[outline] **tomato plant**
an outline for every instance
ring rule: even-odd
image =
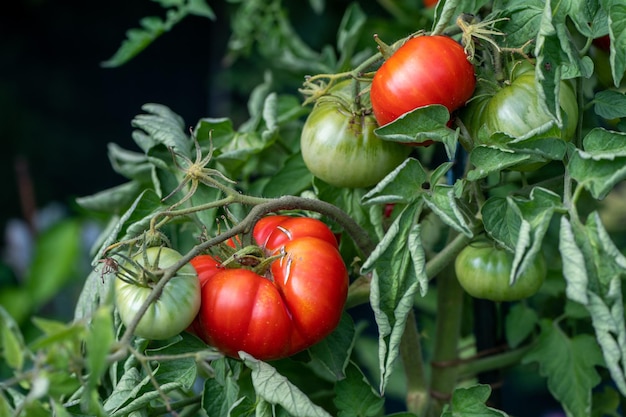
[[[502,248],[498,248],[494,243],[485,240],[473,242],[461,251],[455,260],[455,272],[461,286],[473,297],[495,301],[513,301],[527,298],[535,294],[543,284],[546,274],[546,262],[541,252],[537,255],[532,263],[516,278],[514,284],[510,283],[514,254]]]
[[[239,351],[244,351],[260,359],[275,359],[292,355],[316,343],[328,335],[338,325],[346,298],[348,282],[347,271],[337,247],[334,235],[326,225],[318,220],[304,217],[268,216],[257,222],[253,234],[256,241],[270,257],[270,265],[264,265],[261,271],[242,268],[227,269],[216,272],[214,258],[203,255],[192,260],[202,283],[202,304],[198,320],[199,336],[207,342],[229,355],[237,357]]]
[[[178,334],[190,325],[199,310],[200,304],[200,287],[196,273],[190,264],[181,268],[166,284],[156,299],[149,306],[137,324],[134,331],[135,335],[149,339],[166,339]],[[119,277],[115,281],[115,294],[116,306],[122,321],[128,327],[149,297],[163,270],[173,265],[181,259],[182,255],[175,250],[165,247],[151,247],[136,255],[130,260],[121,264],[119,270]]]
[[[150,102],[131,122],[136,150],[108,147],[111,166],[126,182],[77,200],[82,209],[105,222],[71,323],[32,320],[41,336],[31,342],[0,307],[1,380],[0,409],[14,415],[229,415],[360,416],[543,415],[564,411],[568,416],[621,415],[626,405],[626,318],[624,314],[623,279],[626,274],[625,202],[626,160],[626,95],[604,84],[593,40],[610,33],[608,72],[619,86],[624,73],[625,8],[620,2],[592,0],[581,7],[574,1],[443,1],[427,11],[422,2],[377,2],[364,11],[358,3],[267,1],[230,3],[232,26],[224,46],[228,73],[206,78],[237,87],[231,105],[210,109],[193,125],[171,107]],[[141,337],[141,325],[177,277],[188,275],[190,264],[196,269],[202,308],[186,332],[178,310],[193,298],[178,297],[168,339],[162,333]],[[189,13],[219,19],[204,1],[158,2],[169,11],[164,18],[145,18],[107,65],[125,62]],[[155,241],[166,242],[179,259],[166,268],[124,258]],[[149,294],[139,303],[114,303],[118,276],[141,278],[130,290]],[[395,41],[376,52],[375,34]],[[128,318],[120,320],[123,305],[138,306]],[[335,41],[316,50],[313,39]],[[319,34],[335,23],[337,34]],[[428,140],[435,146],[402,146]],[[194,58],[207,48],[203,39]],[[342,16],[325,17],[339,8]]]
[[[370,95],[374,114],[379,124],[384,125],[393,121],[405,113],[427,105],[439,104],[445,106],[450,113],[463,106],[472,95],[475,87],[474,67],[468,58],[462,46],[451,38],[444,36],[416,36],[408,40],[384,62],[376,72],[372,81]]]
[[[329,92],[330,96],[325,100],[319,100],[303,125],[301,140],[301,152],[305,163],[312,174],[330,184],[339,187],[367,187],[375,184],[403,161],[410,151],[399,144],[383,140],[377,137],[374,132],[378,125],[374,117],[367,114],[365,109],[350,101],[346,102],[345,97],[350,95],[345,90],[350,91],[351,81],[341,83]]]

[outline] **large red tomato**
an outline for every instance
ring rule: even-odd
[[[318,342],[332,332],[339,323],[347,295],[348,283],[347,269],[339,252],[334,235],[324,223],[315,219],[284,216],[268,216],[258,221],[252,233],[257,244],[263,248],[267,256],[276,256],[265,272],[243,268],[225,268],[215,267],[215,259],[207,256],[193,258],[192,263],[198,272],[199,279],[203,282],[201,293],[201,306],[197,325],[193,328],[203,340],[228,355],[237,357],[239,351],[245,351],[259,359],[270,360],[292,355]]]
[[[418,36],[408,40],[390,57],[382,65],[376,72],[372,82],[370,96],[374,114],[378,122],[381,126],[393,121],[402,115],[417,108],[435,104],[443,105],[451,112],[463,106],[472,95],[475,87],[475,78],[474,69],[461,45],[451,38],[444,36]]]

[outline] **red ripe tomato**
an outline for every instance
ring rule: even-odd
[[[289,241],[305,237],[314,237],[323,240],[336,247],[339,247],[335,236],[329,228],[321,221],[313,218],[281,216],[267,216],[256,223],[253,233],[254,238],[257,243],[265,248],[270,253],[284,245]]]
[[[219,261],[210,255],[199,255],[191,259],[190,263],[195,269],[198,275],[200,286],[203,286],[206,281],[211,277],[221,271],[225,269]]]
[[[277,286],[269,280],[247,269],[228,269],[211,277],[201,289],[201,307],[199,317],[200,338],[230,356],[237,357],[237,352],[243,350],[260,359],[271,359],[286,356],[290,353],[291,318]]]
[[[423,3],[426,8],[431,8],[437,5],[438,1],[439,0],[423,0]]]
[[[382,65],[377,71],[372,81],[370,96],[375,118],[381,126],[390,123],[402,115],[417,108],[435,104],[443,105],[451,112],[463,106],[472,95],[475,87],[475,78],[474,69],[461,45],[451,38],[444,36],[418,36],[408,40],[390,57]]]
[[[292,355],[318,342],[332,332],[339,323],[347,295],[348,283],[347,269],[339,252],[334,235],[324,223],[315,219],[284,216],[268,216],[258,221],[253,231],[253,236],[257,244],[263,247],[268,256],[284,255],[276,258],[265,271],[256,271],[244,268],[220,269],[214,258],[204,255],[194,258],[192,262],[202,283],[200,312],[194,329],[200,338],[230,356],[237,357],[239,351],[245,351],[258,359],[267,360],[276,359]]]

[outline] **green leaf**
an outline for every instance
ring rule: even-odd
[[[421,226],[416,222],[423,204],[422,202],[405,207],[392,224],[383,238],[363,265],[362,274],[372,273],[370,299],[379,331],[380,389],[383,393],[398,355],[400,340],[404,331],[407,316],[413,305],[413,299],[419,290],[422,296],[427,292],[428,284],[428,279],[425,272],[425,257],[420,234]]]
[[[542,18],[545,0],[527,0],[522,3],[513,1],[509,1],[502,12],[504,16],[509,17],[504,21],[498,22],[497,28],[507,35],[503,41],[506,47],[520,47],[530,39],[535,39],[539,30]]]
[[[530,160],[531,156],[528,154],[519,153],[512,150],[505,150],[492,146],[480,145],[473,148],[469,155],[470,161],[474,168],[468,172],[467,177],[469,181],[475,181],[486,177],[491,173],[500,171],[519,164],[522,162]]]
[[[561,160],[564,158],[567,148],[566,142],[557,137],[549,137],[554,131],[559,129],[555,127],[553,129],[546,132],[536,134],[536,135],[524,140],[516,140],[509,142],[507,146],[511,149],[521,153],[530,155],[532,158],[527,162],[534,161],[543,162],[547,160]]]
[[[572,20],[581,34],[587,37],[594,38],[598,38],[607,34],[607,16],[605,12],[598,1],[583,1],[579,2],[570,2],[569,6],[570,8],[568,15]]]
[[[354,342],[355,334],[355,328],[353,320],[349,314],[344,313],[338,326],[332,333],[321,341],[309,348],[309,352],[313,360],[319,362],[329,373],[335,380],[341,379],[345,376],[344,371],[349,362]]]
[[[466,388],[457,388],[454,390],[450,404],[445,407],[441,417],[454,417],[461,416],[484,417],[507,417],[506,413],[487,406],[486,403],[491,393],[491,388],[487,385],[476,385]]]
[[[121,212],[128,207],[143,188],[137,181],[130,181],[123,184],[101,191],[89,196],[80,197],[76,199],[76,203],[85,209],[94,212],[117,213]]]
[[[230,413],[244,398],[239,396],[239,387],[236,382],[230,378],[226,380],[224,384],[219,383],[215,378],[209,378],[205,380],[203,394],[203,408],[209,416],[223,417],[227,417],[231,415]]]
[[[2,391],[0,391],[0,416],[5,417],[13,416],[14,415],[14,411],[10,405],[8,400]]]
[[[443,143],[449,158],[453,159],[460,132],[450,129],[446,125],[451,117],[446,107],[441,105],[428,105],[430,106],[421,107],[404,114],[392,122],[376,129],[375,134],[385,140],[403,143],[420,143],[431,140]]]
[[[12,318],[4,308],[0,304],[0,356],[4,358],[6,364],[16,371],[21,371],[24,364],[25,356],[27,352],[23,337],[17,322]]]
[[[127,221],[132,218],[135,212],[144,200],[145,199],[151,200],[153,202],[156,198],[160,203],[160,200],[152,190],[143,190],[135,199],[131,205],[122,216],[121,216],[110,230],[107,230],[108,236],[104,239],[100,248],[91,263],[94,268],[104,255],[106,249],[117,240],[118,236],[123,229]],[[149,203],[147,204],[151,206],[155,203]],[[139,210],[140,213],[143,210]]]
[[[567,283],[567,296],[584,305],[590,314],[596,335],[596,343],[600,345],[608,369],[614,382],[622,394],[626,394],[626,320],[624,314],[624,304],[621,286],[626,273],[626,257],[619,251],[602,225],[597,212],[589,214],[586,226],[576,223],[570,224],[566,219],[562,220],[559,246],[563,259],[564,268],[563,273]]]
[[[546,108],[556,121],[559,127],[563,127],[563,119],[559,101],[560,82],[563,76],[564,65],[569,65],[572,54],[566,54],[571,51],[570,43],[565,26],[566,15],[561,8],[552,9],[551,1],[546,1],[536,39],[535,53],[537,57],[535,79],[540,101],[545,104]]]
[[[114,412],[108,414],[108,417],[125,417],[131,415],[131,413],[145,410],[154,400],[161,400],[163,395],[173,391],[180,390],[182,386],[177,382],[171,382],[160,385],[159,390],[151,390],[134,399],[129,403],[123,407],[118,409]]]
[[[191,389],[197,377],[197,370],[196,359],[192,356],[165,361],[160,361],[158,370],[155,373],[156,381],[163,384],[176,380],[185,390]],[[197,338],[185,332],[174,338],[176,342],[157,349],[150,349],[146,350],[147,356],[157,355],[176,356],[193,353],[207,348],[207,346]]]
[[[312,181],[312,176],[304,163],[301,152],[297,152],[288,157],[284,164],[276,173],[266,185],[263,189],[263,195],[267,197],[279,197],[285,195],[298,195],[307,189],[311,187]]]
[[[626,133],[610,131],[600,128],[595,128],[586,135],[583,141],[583,149],[574,149],[567,167],[572,177],[591,193],[594,198],[603,199],[613,188],[617,184],[626,178]]]
[[[337,35],[337,50],[341,53],[337,67],[338,71],[350,70],[351,58],[353,57],[355,48],[359,40],[359,37],[366,23],[367,17],[357,2],[353,2],[347,7],[340,24]]]
[[[90,318],[99,307],[101,305],[112,301],[111,297],[113,293],[113,283],[116,276],[111,271],[107,270],[105,265],[102,262],[99,267],[94,268],[87,277],[77,301],[74,313],[74,320],[78,321]]]
[[[261,398],[270,403],[280,405],[292,415],[300,417],[330,417],[330,415],[322,408],[314,403],[299,389],[273,367],[265,362],[260,361],[241,351],[240,355],[245,364],[251,371],[252,381],[255,391]]]
[[[615,86],[619,86],[626,70],[626,58],[623,53],[626,47],[626,5],[616,2],[611,2],[608,12],[609,34],[611,42],[610,51],[610,62]]]
[[[142,183],[145,183],[150,181],[152,166],[147,157],[142,153],[127,150],[114,143],[109,143],[108,148],[108,156],[112,167],[115,172],[129,179],[132,179]]]
[[[159,17],[153,16],[145,17],[140,20],[140,28],[129,29],[126,33],[126,38],[118,49],[111,58],[101,63],[102,67],[109,68],[118,67],[129,61],[151,44],[164,33],[169,31],[178,23],[189,14],[197,16],[204,17],[214,20],[215,16],[212,9],[208,5],[205,0],[188,0],[184,2],[177,0],[172,1],[164,0],[157,0],[163,8],[175,8],[167,11],[165,21]]]
[[[531,265],[535,257],[540,252],[542,243],[551,221],[554,212],[561,207],[560,196],[546,189],[539,187],[534,187],[528,198],[509,196],[505,198],[497,197],[490,197],[482,207],[481,211],[485,229],[491,238],[515,254],[512,266],[510,281],[514,283],[517,278],[525,269]]]
[[[435,214],[445,223],[459,232],[469,237],[473,237],[472,224],[472,220],[473,216],[467,208],[463,206],[461,201],[455,197],[455,190],[453,186],[440,184],[436,184],[433,189],[429,192],[424,193],[424,201]]]
[[[104,410],[109,413],[113,413],[120,409],[136,397],[138,392],[145,386],[150,383],[149,376],[142,376],[139,372],[137,368],[129,368],[126,371],[117,382],[113,390],[104,403]]]
[[[363,196],[362,203],[366,205],[371,204],[402,203],[409,203],[417,201],[424,194],[423,185],[428,181],[428,176],[425,170],[417,159],[412,158],[408,158],[389,174],[367,193]]]
[[[141,107],[148,114],[139,114],[131,121],[131,125],[146,132],[156,143],[163,145],[186,157],[191,159],[191,147],[192,143],[189,139],[186,133],[186,126],[184,121],[181,117],[166,106],[158,104],[148,103]],[[146,153],[150,149],[143,149]]]
[[[205,0],[188,0],[186,8],[187,12],[192,15],[203,17],[213,20],[216,18],[214,13],[210,6],[209,6]]]
[[[95,389],[99,385],[100,379],[104,374],[108,368],[107,357],[114,342],[115,338],[112,314],[112,307],[109,305],[98,308],[93,315],[85,338],[86,358],[86,365],[89,372],[88,381],[88,389]]]
[[[531,335],[531,334],[538,322],[538,316],[535,310],[522,303],[515,303],[510,309],[506,317],[505,333],[507,341],[510,347],[514,348],[518,346]]]
[[[51,320],[40,317],[33,317],[32,322],[37,328],[43,332],[43,335],[39,337],[30,344],[29,348],[34,351],[42,349],[72,349],[77,353],[81,352],[84,337],[86,329],[84,323],[75,322],[73,323],[66,323],[55,320]],[[49,360],[54,360],[65,361],[67,357],[61,357],[55,358],[54,355],[50,355]],[[65,342],[65,346],[62,346],[63,342]]]
[[[361,417],[378,416],[382,410],[384,405],[384,401],[374,390],[363,374],[355,364],[351,363],[346,369],[346,378],[338,382],[335,389],[336,396],[333,401],[339,411],[337,417]]]
[[[568,416],[575,417],[590,416],[592,389],[602,380],[595,367],[604,365],[600,349],[592,336],[583,334],[570,338],[549,320],[542,320],[541,325],[541,334],[531,350],[522,361],[526,363],[536,362],[539,364],[540,374],[547,378],[548,388],[552,394],[563,406]]]
[[[596,94],[593,100],[595,113],[601,117],[608,120],[618,118],[626,117],[626,95],[621,92],[613,90],[603,90],[596,93]]]
[[[139,21],[141,28],[137,28],[129,29],[126,33],[126,40],[124,40],[119,48],[111,58],[101,63],[102,67],[109,68],[118,67],[129,61],[142,51],[167,30],[165,24],[161,18],[152,16],[153,17],[144,17]]]
[[[68,219],[56,224],[40,235],[36,241],[34,251],[34,257],[31,263],[30,268],[25,278],[26,289],[36,309],[57,294],[62,287],[69,283],[71,279],[76,277],[78,260],[80,255],[81,233],[80,235],[81,223],[75,219]]]
[[[562,258],[563,274],[566,280],[566,294],[567,298],[583,305],[589,304],[587,289],[590,279],[583,251],[576,242],[576,238],[573,227],[566,217],[562,217],[561,220],[559,236],[559,250]]]

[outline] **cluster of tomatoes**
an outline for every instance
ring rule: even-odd
[[[356,98],[350,81],[342,82],[331,88],[327,97],[317,102],[306,121],[301,136],[301,149],[304,162],[314,176],[336,187],[367,187],[377,184],[409,155],[411,148],[402,143],[382,139],[376,135],[376,129],[405,117],[414,110],[431,105],[444,105],[451,116],[448,126],[452,126],[453,118],[460,118],[471,138],[461,142],[469,150],[476,145],[491,145],[493,133],[500,132],[511,138],[519,138],[552,122],[552,116],[543,110],[535,83],[535,69],[529,61],[523,60],[512,63],[507,80],[500,83],[483,83],[477,86],[474,66],[460,44],[450,37],[422,35],[410,38],[382,63],[373,76],[368,95],[366,87]],[[569,142],[575,133],[578,117],[577,99],[572,86],[566,82],[561,82],[559,96],[564,122],[559,138]],[[519,170],[535,169],[542,165],[541,161],[518,166]],[[434,142],[427,140],[409,145],[428,146]],[[336,167],[349,167],[340,170]]]
[[[315,344],[330,334],[338,324],[344,307],[349,283],[347,271],[334,235],[323,222],[312,218],[269,215],[257,222],[253,231],[256,252],[241,252],[240,258],[227,261],[207,254],[198,256],[178,271],[136,325],[135,334],[144,338],[163,339],[187,330],[228,355],[236,357],[241,350],[265,360],[290,356]],[[354,79],[339,83],[329,91],[328,99],[318,100],[306,121],[301,136],[301,152],[306,165],[315,177],[337,187],[368,187],[377,183],[407,158],[415,146],[427,146],[433,141],[406,144],[380,139],[375,129],[403,118],[415,109],[435,104],[445,106],[452,118],[459,116],[471,137],[470,146],[489,145],[493,133],[500,132],[512,138],[519,137],[550,122],[550,116],[540,108],[533,66],[527,61],[515,66],[507,82],[487,89],[477,86],[474,66],[459,43],[447,36],[424,36],[411,37],[387,59],[374,74],[368,94],[355,94]],[[460,283],[472,296],[499,301],[510,301],[527,297],[537,291],[546,274],[545,262],[540,255],[512,287],[509,283],[513,254],[484,242],[476,242],[467,246],[456,259],[455,269]],[[115,284],[118,310],[124,323],[129,326],[160,276],[158,272],[178,262],[183,256],[171,248],[151,247],[131,260],[122,269],[133,280],[117,279]],[[578,117],[575,93],[569,84],[562,82],[559,98],[565,121],[560,138],[568,142],[574,134]]]
[[[329,335],[339,323],[346,299],[348,287],[348,274],[334,234],[322,221],[313,218],[270,215],[258,221],[253,230],[254,245],[234,253],[230,263],[208,254],[199,255],[181,269],[166,285],[156,301],[150,305],[135,329],[135,335],[151,339],[164,339],[188,330],[227,355],[238,357],[238,351],[244,351],[259,359],[268,360],[290,356],[311,346]],[[183,257],[175,250],[163,247],[150,247],[122,268],[134,277],[149,276],[174,264]],[[146,285],[142,286],[118,278],[115,283],[118,310],[122,320],[128,327],[152,289],[147,278],[142,280]],[[237,246],[232,239],[228,245]]]

